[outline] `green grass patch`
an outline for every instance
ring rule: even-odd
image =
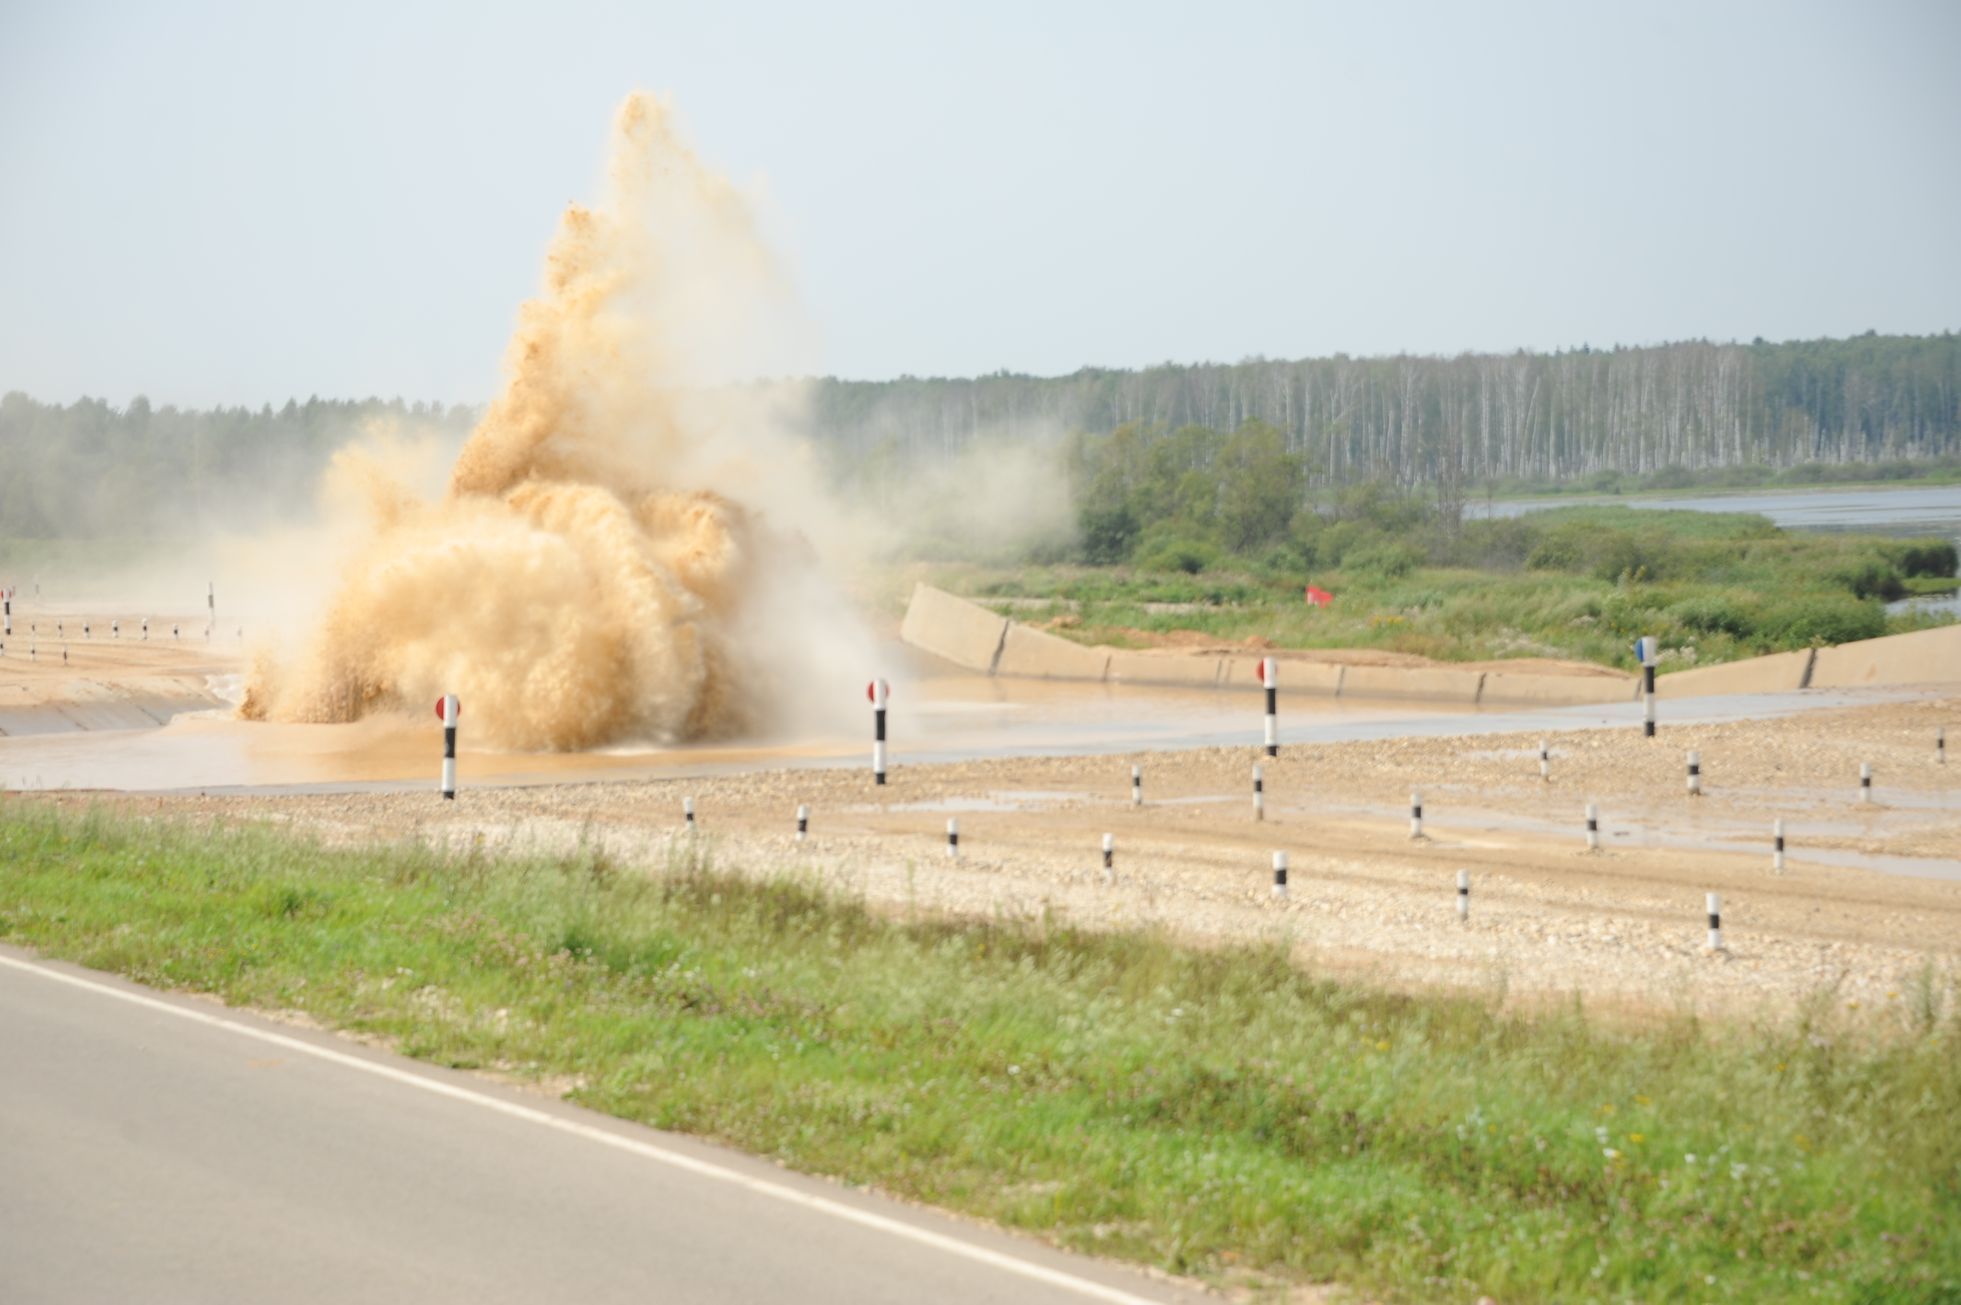
[[[1396,996],[1300,971],[1281,947],[1193,950],[1152,935],[1083,933],[1042,921],[976,923],[887,919],[786,875],[759,883],[680,861],[652,874],[618,865],[594,844],[561,859],[509,859],[404,848],[335,851],[257,829],[191,828],[17,805],[0,820],[0,937],[164,987],[211,991],[236,1004],[299,1010],[439,1063],[579,1082],[576,1100],[629,1119],[718,1138],[783,1161],[1048,1235],[1064,1245],[1217,1278],[1249,1273],[1271,1282],[1335,1280],[1389,1299],[1952,1300],[1961,1290],[1961,1033],[1947,988],[1928,976],[1910,1029],[1848,1028],[1823,994],[1807,1016],[1773,1026],[1712,1030],[1682,1019],[1640,1033],[1596,1027],[1575,1012],[1535,1018],[1500,1013],[1495,999]]]
[[[1019,620],[1066,616],[1057,633],[1085,642],[1133,645],[1144,635],[1191,629],[1233,642],[1256,636],[1287,648],[1377,648],[1457,661],[1553,656],[1633,669],[1633,639],[1652,634],[1661,641],[1664,671],[1926,628],[1949,618],[1920,612],[1888,613],[1888,600],[1953,590],[1958,559],[1951,541],[1786,531],[1755,515],[1595,506],[1547,510],[1516,519],[1465,523],[1455,535],[1433,536],[1418,528],[1401,537],[1346,521],[1327,524],[1255,565],[1223,563],[1194,573],[1145,567],[1042,566],[1016,569],[948,568],[934,579],[974,598],[1050,599],[1055,608],[1014,610]],[[1309,608],[1302,597],[1309,581],[1335,594],[1331,608]]]

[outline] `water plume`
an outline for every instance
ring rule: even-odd
[[[728,386],[729,375],[779,368],[801,322],[746,199],[679,140],[666,104],[635,93],[615,117],[608,194],[597,206],[569,206],[549,250],[541,294],[523,305],[506,360],[506,384],[454,461],[444,493],[419,497],[373,449],[344,449],[328,475],[335,494],[360,500],[368,522],[317,627],[296,657],[261,656],[251,671],[242,714],[263,720],[346,721],[380,710],[428,710],[442,692],[458,693],[472,737],[504,747],[573,750],[626,741],[719,738],[797,722],[792,711],[818,693],[846,698],[838,686],[869,663],[863,634],[824,581],[815,544],[833,524],[808,453],[792,429],[799,396],[783,386]]]

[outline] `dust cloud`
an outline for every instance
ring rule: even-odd
[[[321,616],[296,651],[261,654],[250,671],[241,715],[256,719],[335,723],[395,709],[427,713],[443,692],[461,696],[464,728],[475,740],[506,748],[576,750],[634,741],[668,742],[783,732],[849,708],[853,684],[875,669],[871,642],[827,579],[826,541],[845,537],[810,453],[796,433],[802,395],[794,384],[729,384],[733,376],[790,373],[808,335],[748,199],[680,141],[667,104],[636,93],[616,113],[605,198],[566,210],[548,253],[541,294],[521,307],[502,391],[464,444],[437,493],[418,492],[414,451],[373,440],[340,451],[329,474],[330,494],[363,521]]]

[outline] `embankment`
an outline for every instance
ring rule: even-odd
[[[1080,645],[1029,627],[931,586],[917,585],[900,633],[905,642],[968,669],[988,674],[1120,684],[1245,688],[1257,685],[1258,657],[1235,653],[1142,651]],[[1416,700],[1470,706],[1516,707],[1593,705],[1635,700],[1639,694],[1638,678],[1615,672],[1550,673],[1523,662],[1517,671],[1455,666],[1446,663],[1375,665],[1321,653],[1277,653],[1280,683],[1288,693],[1376,700]],[[1657,682],[1658,697],[1682,698],[1875,685],[1961,684],[1961,625],[1813,650],[1807,649],[1661,675]]]

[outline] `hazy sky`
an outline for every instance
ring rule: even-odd
[[[0,390],[200,404],[379,394],[474,402],[494,391],[504,341],[564,202],[593,194],[613,105],[634,86],[671,93],[699,150],[741,182],[767,188],[768,216],[824,337],[823,371],[867,378],[1350,354],[1961,329],[1961,3],[1624,3],[928,4],[102,4],[0,0]]]

